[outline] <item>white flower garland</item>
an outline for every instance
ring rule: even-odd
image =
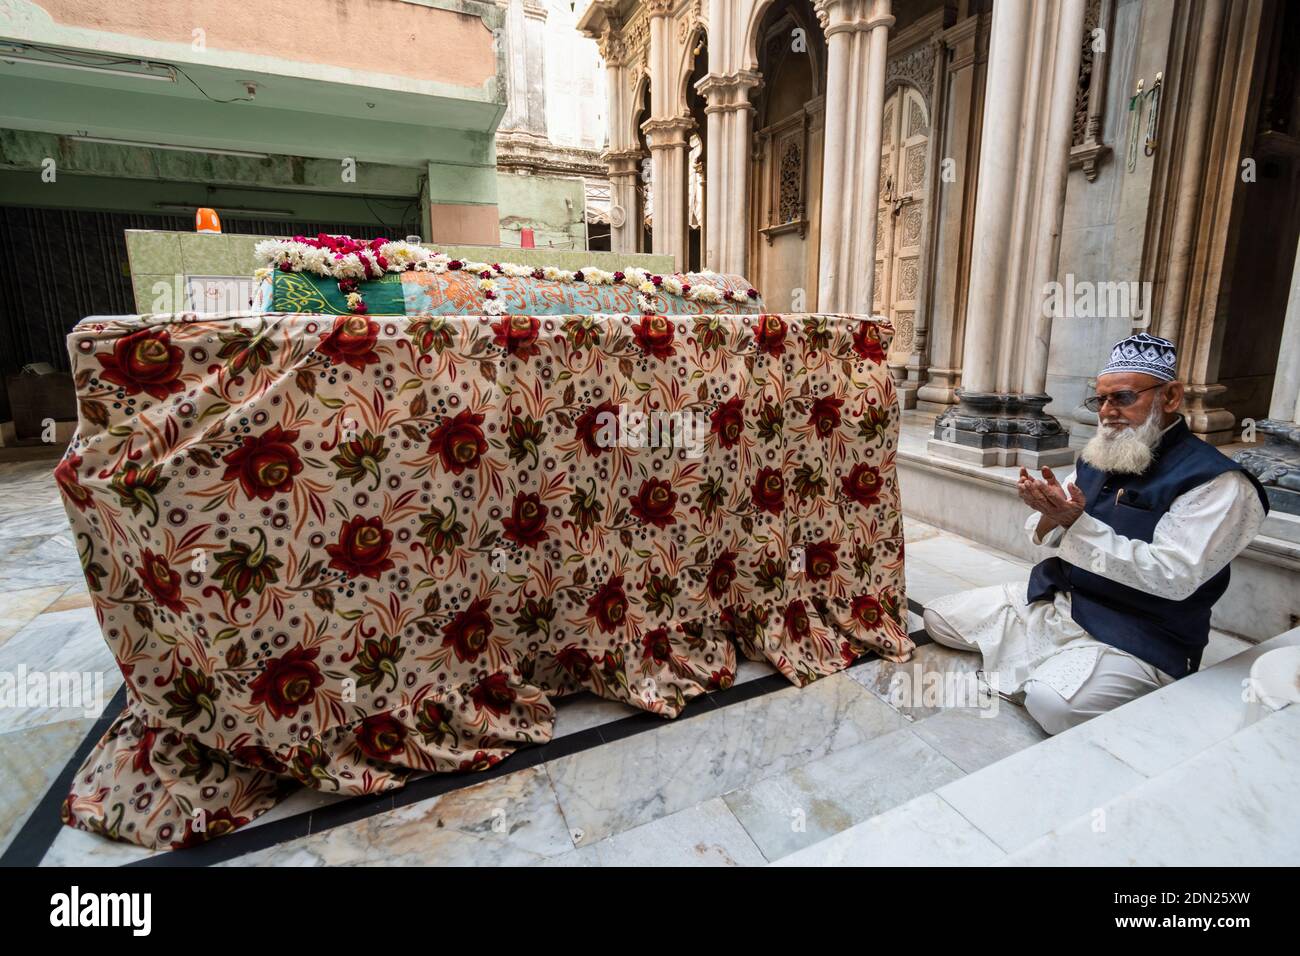
[[[485,297],[484,312],[496,316],[506,311],[497,294],[496,277],[531,278],[563,283],[582,282],[594,285],[628,284],[637,290],[638,309],[650,315],[657,311],[652,296],[660,291],[704,304],[716,304],[723,301],[746,302],[759,298],[754,288],[740,294],[709,283],[689,284],[679,275],[657,275],[637,267],[611,272],[591,266],[576,271],[516,264],[464,261],[403,241],[375,241],[365,244],[345,236],[320,236],[313,240],[302,237],[263,240],[255,246],[254,255],[264,268],[258,270],[259,277],[275,269],[288,272],[305,272],[339,280],[351,311],[363,314],[367,308],[356,286],[358,282],[407,271],[443,272],[462,270],[479,275],[478,287]],[[718,274],[707,270],[700,274],[713,279]]]

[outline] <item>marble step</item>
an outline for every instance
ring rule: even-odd
[[[780,866],[832,865],[1113,864],[1187,865],[1300,862],[1300,824],[1291,809],[1300,799],[1300,769],[1291,758],[1300,739],[1300,709],[1293,707],[1248,725],[1242,687],[1253,660],[1270,649],[1300,644],[1299,627],[1045,741],[1032,746],[777,861]]]

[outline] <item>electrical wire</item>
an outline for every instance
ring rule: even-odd
[[[255,97],[247,96],[224,99],[215,98],[206,92],[189,74],[184,68],[174,64],[137,58],[90,54],[79,55],[62,49],[41,44],[21,43],[16,45],[22,49],[40,52],[62,61],[81,66],[141,65],[147,68],[156,67],[172,70],[184,77],[203,96],[210,101],[219,104],[226,104],[238,102],[253,102]]]

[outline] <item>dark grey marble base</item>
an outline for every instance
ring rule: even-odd
[[[1266,436],[1263,444],[1238,453],[1234,459],[1262,483],[1268,495],[1271,510],[1300,516],[1300,424],[1269,419],[1257,422],[1256,431]]]
[[[1002,393],[978,393],[958,389],[959,404],[951,407],[935,420],[934,436],[937,440],[978,449],[1018,449],[1038,453],[1068,448],[1069,431],[1054,417],[1042,411],[1051,398],[1047,395],[1029,395]]]

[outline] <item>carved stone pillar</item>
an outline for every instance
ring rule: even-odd
[[[903,71],[905,63],[916,63],[910,69],[913,78],[926,99],[929,113],[929,130],[924,173],[924,207],[920,219],[920,247],[917,259],[918,284],[915,302],[911,346],[902,364],[890,369],[895,375],[900,404],[904,409],[917,406],[919,390],[926,377],[929,360],[929,341],[938,236],[938,213],[941,166],[944,147],[943,116],[946,111],[948,46],[937,32],[900,61],[891,59],[887,96],[895,70]],[[933,29],[938,30],[945,25],[942,9],[935,20]],[[906,173],[904,169],[904,186],[906,190]]]
[[[676,117],[668,119],[651,119],[641,124],[651,153],[653,184],[653,253],[671,255],[678,271],[685,270],[687,254],[687,136],[694,126],[694,121],[688,117]]]
[[[605,62],[608,93],[608,112],[609,146],[603,157],[607,164],[611,187],[610,206],[610,251],[628,253],[637,252],[639,224],[638,219],[637,177],[640,173],[641,150],[639,144],[631,141],[626,120],[632,109],[629,70],[625,62],[627,50],[620,33],[621,25],[616,19],[606,19],[599,33],[595,34],[602,58]],[[587,35],[594,35],[589,29]]]
[[[934,250],[929,320],[927,380],[917,390],[917,409],[940,413],[958,401],[956,391],[960,382],[963,338],[969,276],[969,256],[978,160],[983,84],[977,81],[977,70],[982,70],[987,57],[988,24],[986,17],[971,16],[948,29],[942,36],[946,52],[946,110],[937,112],[932,124],[942,139],[934,151],[953,160],[952,177],[940,177],[933,205],[938,220]]]
[[[1050,400],[1045,389],[1051,326],[1043,308],[1043,288],[1056,274],[1082,37],[1085,0],[1002,0],[994,5],[981,147],[963,364],[964,386],[958,393],[961,404],[939,416],[929,448],[933,454],[986,465],[1058,465],[1072,460],[1067,431],[1042,409]]]
[[[705,269],[717,272],[722,272],[723,232],[725,224],[723,218],[722,189],[726,178],[723,173],[724,163],[722,152],[724,148],[722,114],[712,103],[709,96],[702,87],[710,77],[704,77],[696,87],[706,99],[706,118],[705,221],[702,258]]]
[[[874,200],[882,159],[885,75],[889,29],[894,23],[890,0],[867,0],[866,19],[861,28],[866,34],[858,43],[866,58],[865,67],[864,135],[857,152],[859,175],[855,178],[860,188],[865,190],[868,201],[859,203],[860,210],[850,249],[850,262],[866,264],[851,271],[848,303],[852,311],[861,314],[871,314],[873,303],[877,230],[876,204]]]
[[[822,311],[870,312],[876,235],[876,188],[879,178],[883,132],[884,83],[889,28],[893,23],[890,0],[816,0],[814,6],[826,35],[828,54],[819,253],[820,273],[817,308]]]
[[[851,5],[837,0],[818,0],[815,7],[827,39],[827,78],[825,124],[823,136],[823,173],[819,260],[818,310],[835,312],[840,309],[843,261],[839,251],[846,217],[845,204],[834,200],[845,194],[848,129],[849,70],[855,32],[851,24]]]
[[[636,221],[637,199],[637,179],[640,174],[641,152],[639,148],[607,152],[604,157],[608,165],[611,188],[611,251],[629,253],[637,252],[637,232],[640,224]]]
[[[1248,126],[1258,92],[1252,89],[1261,53],[1260,24],[1264,4],[1205,0],[1189,9],[1161,97],[1162,148],[1156,153],[1165,184],[1153,211],[1144,273],[1154,282],[1156,333],[1178,344],[1180,377],[1186,384],[1185,416],[1192,431],[1210,443],[1221,444],[1232,441],[1236,417],[1223,406],[1227,388],[1219,382],[1221,342],[1230,321],[1224,306],[1237,231],[1235,212],[1240,209],[1243,184],[1238,165],[1256,131]]]
[[[762,84],[761,75],[752,71],[740,70],[730,74],[709,74],[696,83],[696,89],[705,98],[709,140],[706,152],[706,171],[708,211],[705,217],[708,223],[706,265],[714,271],[747,275],[749,209],[748,192],[752,107],[749,96]]]

